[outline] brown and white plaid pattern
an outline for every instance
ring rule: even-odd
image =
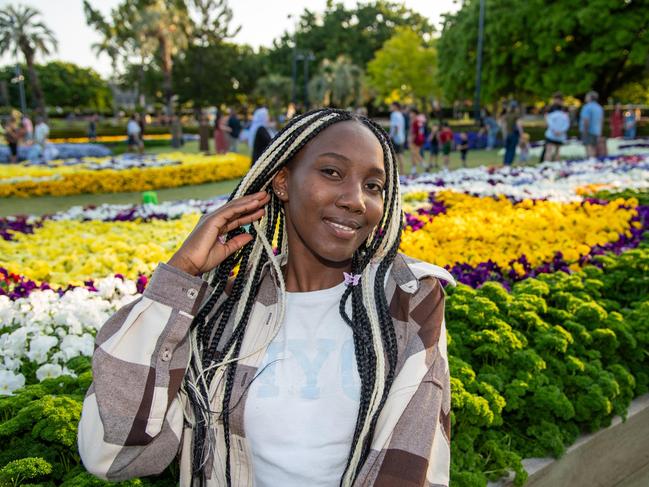
[[[191,409],[181,386],[190,355],[188,330],[194,315],[211,289],[202,278],[190,276],[166,264],[160,263],[142,297],[121,309],[108,320],[97,335],[93,364],[94,382],[87,393],[79,426],[78,446],[85,467],[98,477],[115,481],[160,473],[180,453],[180,486],[189,486],[191,474],[191,427],[184,417],[191,418]],[[395,379],[378,421],[369,454],[354,486],[448,486],[450,461],[450,387],[444,316],[444,294],[439,278],[454,283],[453,278],[442,268],[398,255],[385,282],[398,343],[398,361]],[[281,324],[277,322],[278,289],[271,272],[265,272],[241,350],[232,393],[230,420],[231,472],[233,486],[252,486],[254,475],[243,423],[246,392],[264,356],[265,348]],[[222,432],[217,435],[214,455],[210,458],[208,486],[225,486],[225,444]]]

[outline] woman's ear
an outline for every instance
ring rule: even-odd
[[[278,198],[283,202],[288,201],[288,178],[289,172],[287,168],[283,166],[275,176],[272,181],[272,185],[273,191]]]

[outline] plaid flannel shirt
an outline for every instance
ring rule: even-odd
[[[189,360],[188,330],[194,316],[212,289],[202,278],[188,275],[166,264],[159,264],[142,296],[118,311],[105,323],[97,335],[93,363],[94,381],[84,401],[78,436],[79,451],[85,467],[96,476],[115,481],[160,473],[180,454],[180,486],[191,485],[191,424],[183,418],[191,415],[191,408],[181,386]],[[444,294],[440,279],[456,284],[447,270],[398,254],[386,278],[385,289],[397,337],[398,363],[394,381],[376,426],[369,455],[354,482],[354,486],[447,486],[449,482],[450,450],[450,388],[444,316]],[[232,485],[252,487],[254,477],[249,446],[246,440],[243,423],[246,392],[264,356],[265,348],[281,324],[276,321],[279,288],[273,273],[267,269],[263,276],[241,350],[231,398],[230,431]],[[221,430],[208,465],[208,487],[225,485],[225,444]]]

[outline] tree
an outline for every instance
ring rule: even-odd
[[[42,82],[42,91],[49,104],[69,108],[75,108],[97,111],[104,111],[110,108],[112,95],[107,83],[94,70],[78,66],[72,63],[53,61],[43,65],[35,65],[34,69],[37,75]],[[16,85],[8,83],[14,75],[13,66],[8,66],[0,70],[0,81],[6,80],[10,87],[9,94],[11,99],[17,100],[18,96],[18,89]],[[35,95],[31,86],[26,86],[26,98],[29,104],[35,101]]]
[[[248,46],[222,42],[218,42],[207,46],[191,45],[175,64],[173,72],[174,82],[180,103],[191,103],[198,113],[203,106],[235,103],[243,101],[254,89],[258,79],[265,75],[263,56],[255,52]]]
[[[396,97],[402,100],[409,98],[424,101],[434,96],[439,96],[439,88],[437,80],[437,53],[431,42],[426,42],[412,29],[400,26],[392,37],[376,53],[374,58],[367,64],[368,85],[376,91],[379,96],[386,100]]]
[[[646,1],[598,0],[587,2],[532,0],[524,2],[513,0],[490,0],[486,6],[484,41],[482,83],[482,99],[487,102],[494,102],[503,97],[514,95],[518,97],[546,97],[556,90],[581,97],[591,89],[596,89],[604,100],[622,86],[646,78],[649,61],[649,15]],[[440,79],[444,94],[449,99],[470,98],[475,88],[475,67],[479,0],[466,0],[458,12],[446,16],[440,40],[438,44]]]
[[[348,58],[344,56],[340,56],[336,61],[324,60],[321,65],[318,72],[309,82],[309,94],[310,98],[322,106],[332,106],[344,108],[352,106],[357,106],[362,103],[364,74],[362,69],[350,62]]]
[[[287,77],[276,74],[272,74],[259,78],[255,92],[269,107],[273,113],[278,113],[281,109],[289,103],[290,99],[291,80]]]
[[[346,8],[343,3],[334,3],[329,0],[323,14],[317,14],[307,9],[302,13],[295,33],[286,32],[273,43],[273,47],[268,54],[270,72],[291,76],[291,60],[295,42],[300,50],[313,52],[318,65],[326,59],[333,60],[344,54],[355,66],[363,67],[373,58],[374,54],[393,34],[398,26],[408,26],[424,37],[429,37],[435,29],[425,17],[407,8],[400,3],[383,0],[377,0],[358,5],[351,9]]]
[[[52,31],[39,19],[42,13],[31,7],[19,5],[15,7],[11,5],[0,11],[0,51],[11,51],[15,58],[19,50],[23,55],[28,69],[31,87],[33,91],[37,109],[41,115],[45,115],[45,103],[40,81],[34,67],[36,54],[49,55],[52,51],[57,49],[57,42]]]
[[[139,54],[142,67],[147,59],[156,59],[163,75],[163,92],[168,114],[173,112],[172,101],[173,94],[172,73],[174,56],[181,50],[187,47],[189,37],[192,27],[187,6],[183,0],[125,0],[111,11],[111,21],[106,21],[100,13],[92,8],[87,0],[83,0],[87,22],[106,37],[107,33],[115,38],[119,47],[127,58],[132,48]]]

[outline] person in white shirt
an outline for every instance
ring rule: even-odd
[[[390,125],[389,134],[393,144],[399,165],[399,170],[401,174],[404,174],[404,169],[402,156],[405,140],[405,119],[403,114],[401,111],[401,105],[397,102],[393,102],[390,106]]]
[[[563,97],[560,93],[556,93],[553,97],[553,104],[546,115],[546,120],[547,128],[545,134],[545,142],[544,161],[554,161],[558,160],[561,145],[567,140],[567,133],[570,126],[570,120],[568,115],[565,111],[563,105]]]
[[[135,115],[131,115],[127,126],[128,146],[130,151],[142,153],[143,151],[143,146],[141,140],[141,129]]]

